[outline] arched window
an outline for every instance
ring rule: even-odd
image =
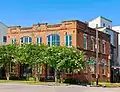
[[[90,72],[95,73],[95,58],[93,57],[91,57],[89,61]]]
[[[42,37],[37,37],[36,40],[37,44],[42,44]]]
[[[65,45],[68,46],[72,46],[72,35],[66,35],[65,38]]]
[[[102,59],[102,74],[105,75],[106,73],[107,68],[107,64],[105,59]]]
[[[26,44],[32,43],[32,38],[27,36],[23,36],[25,37],[22,37],[20,42]]]
[[[83,45],[84,49],[87,49],[87,35],[85,33],[83,37],[84,44]]]
[[[47,38],[47,44],[50,46],[60,46],[60,36],[57,34],[50,34],[52,35],[48,35]]]

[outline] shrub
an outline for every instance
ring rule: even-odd
[[[31,77],[27,80],[31,81],[35,81],[35,77]]]
[[[63,83],[67,83],[74,84],[78,84],[76,80],[74,79],[65,79]]]
[[[13,80],[18,80],[19,78],[15,76],[10,76],[10,78],[8,79]]]
[[[62,82],[72,84],[85,85],[90,84],[92,84],[87,81],[82,81],[74,79],[66,79]]]

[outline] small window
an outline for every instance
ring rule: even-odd
[[[109,28],[111,28],[109,24],[108,27]]]
[[[3,42],[7,42],[7,36],[3,36]]]
[[[65,45],[68,46],[72,46],[72,35],[66,35],[65,38]]]
[[[37,44],[41,44],[42,42],[42,37],[37,37]]]
[[[91,73],[95,73],[95,58],[94,57],[90,57],[89,64],[88,62],[90,70]]]
[[[105,23],[103,23],[103,27],[106,27]]]
[[[12,38],[12,44],[15,44],[16,42],[16,38]]]

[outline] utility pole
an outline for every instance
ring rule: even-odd
[[[96,85],[98,85],[98,68],[99,70],[98,61],[98,29],[97,31],[98,25],[96,25]]]

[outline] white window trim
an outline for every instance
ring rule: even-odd
[[[73,45],[70,46],[70,41],[73,41],[71,40],[73,39],[70,40],[70,35],[72,37],[72,35],[71,34],[67,34],[67,35],[66,34],[64,38],[65,42],[65,47],[66,45],[66,36],[69,36],[68,37],[68,42],[67,40],[68,44],[67,42],[69,48],[70,47]]]
[[[43,38],[41,36],[37,36],[36,38],[36,42],[37,44],[41,44],[43,43],[39,41]],[[38,38],[38,43],[37,41]]]

